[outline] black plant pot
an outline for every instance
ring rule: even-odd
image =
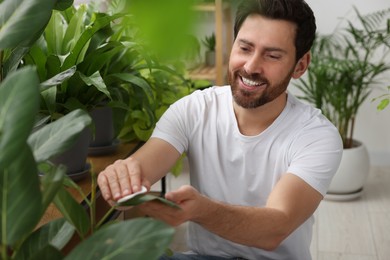
[[[61,164],[66,166],[67,170],[67,175],[76,181],[85,177],[88,172],[89,172],[90,166],[87,162],[88,150],[89,145],[90,141],[91,131],[89,127],[86,127],[80,134],[80,135],[72,147],[66,151],[59,155],[49,160],[53,163],[57,165]]]
[[[100,107],[92,110],[90,114],[94,124],[94,133],[92,133],[89,148],[88,155],[103,155],[113,153],[116,149],[119,143],[115,138],[115,133],[114,128],[112,107]]]

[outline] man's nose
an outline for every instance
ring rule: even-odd
[[[253,55],[252,56],[251,55],[245,63],[244,68],[244,70],[249,74],[263,74],[263,61],[260,55]]]

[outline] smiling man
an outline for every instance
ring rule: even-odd
[[[341,159],[342,145],[338,131],[318,110],[299,101],[286,90],[292,78],[296,79],[303,75],[310,62],[310,50],[315,34],[315,19],[309,6],[302,0],[244,0],[238,10],[235,23],[235,39],[231,52],[229,64],[229,85],[195,92],[172,105],[159,121],[151,138],[132,156],[124,160],[119,160],[99,174],[98,182],[105,199],[112,204],[120,198],[138,191],[142,185],[148,187],[165,176],[183,152],[189,159],[191,185],[187,185],[166,194],[167,199],[179,204],[181,209],[172,208],[157,202],[149,202],[139,206],[146,214],[175,226],[188,221],[188,246],[191,252],[177,253],[173,257],[164,256],[160,259],[268,259],[307,260],[311,258],[309,249],[312,235],[313,214],[324,196]]]

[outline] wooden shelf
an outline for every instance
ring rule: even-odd
[[[214,81],[216,78],[217,72],[217,68],[214,66],[208,66],[204,64],[190,70],[189,75],[190,73],[190,78],[198,80],[207,80]],[[227,66],[225,63],[223,66],[223,72],[225,72],[227,68]]]
[[[205,3],[203,4],[199,4],[195,6],[194,5],[194,10],[204,12],[215,12],[217,9],[217,4],[215,3]],[[230,5],[227,3],[222,3],[222,9],[226,9],[225,10],[230,8]]]
[[[209,3],[201,4],[194,6],[195,11],[208,12],[214,12],[214,17],[216,44],[215,48],[216,52],[216,56],[215,67],[208,67],[203,65],[195,69],[191,70],[189,74],[191,79],[201,79],[208,80],[212,81],[214,85],[226,85],[226,70],[227,66],[225,62],[224,54],[230,52],[233,40],[231,12],[230,4],[221,0],[215,0],[215,3]],[[224,26],[225,28],[225,40],[224,37]]]

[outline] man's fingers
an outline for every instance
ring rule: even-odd
[[[129,174],[132,192],[133,193],[137,192],[141,190],[141,173],[140,168],[138,164],[134,162],[134,159],[130,157],[128,160],[127,167],[128,167],[127,170]]]
[[[98,181],[97,179],[103,198],[107,201],[108,201],[112,199],[112,196],[111,191],[108,184],[108,181],[104,172],[103,172],[98,175]]]

